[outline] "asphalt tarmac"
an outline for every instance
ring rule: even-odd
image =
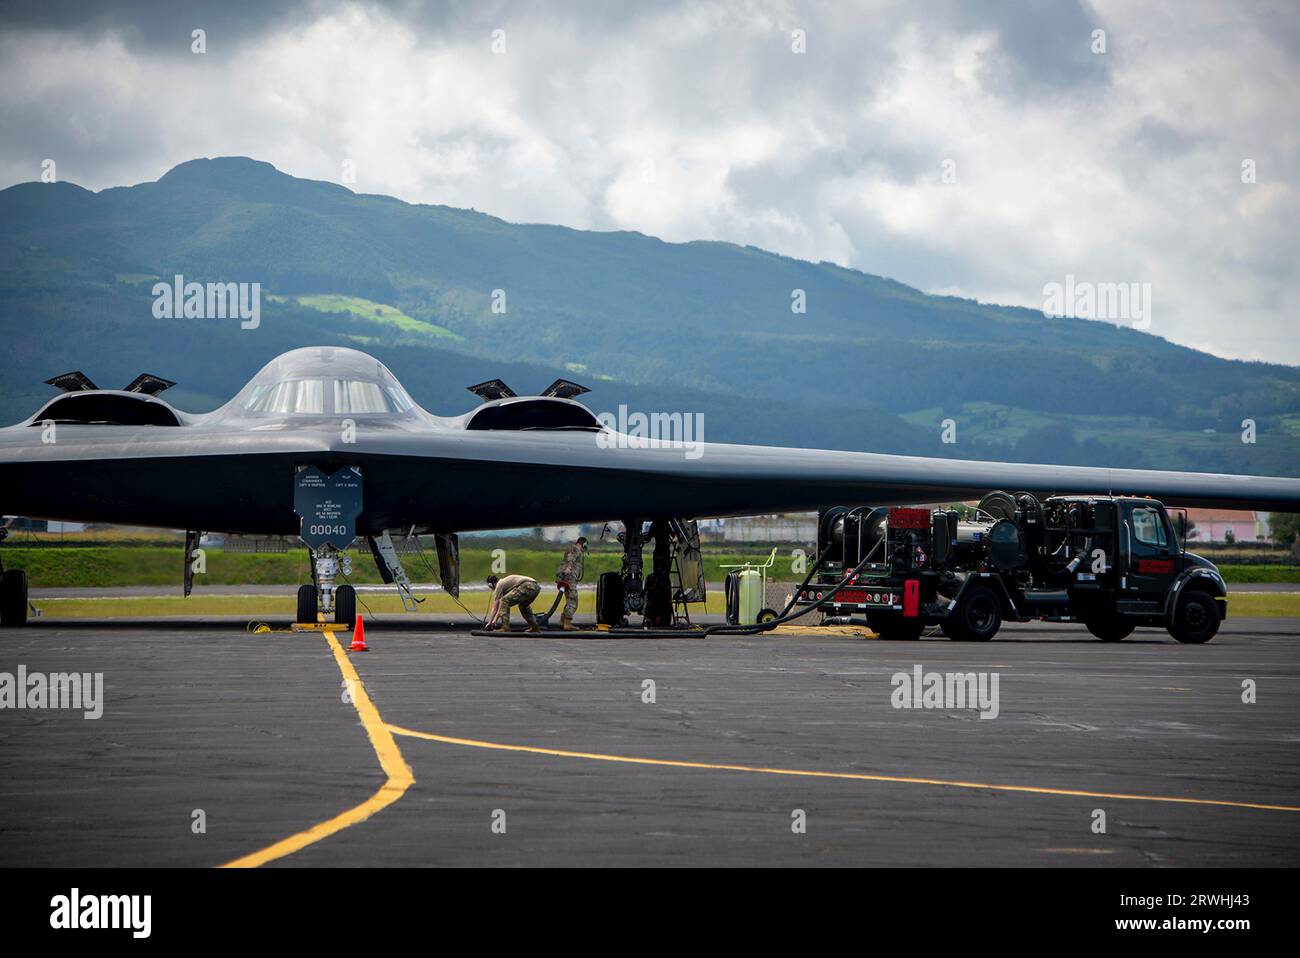
[[[390,615],[368,622],[369,652],[347,655],[319,633],[249,633],[235,621],[46,622],[0,633],[0,673],[103,672],[103,717],[65,709],[0,709],[0,866],[224,865],[837,865],[1294,866],[1300,863],[1300,619],[1231,619],[1208,646],[1180,646],[1161,631],[1143,630],[1112,646],[1070,626],[1007,626],[993,643],[887,642],[835,634],[665,639],[470,637],[468,624]],[[997,676],[996,718],[971,708],[894,708],[895,674],[911,675],[932,672]],[[1243,703],[1243,683],[1254,686],[1254,704]]]

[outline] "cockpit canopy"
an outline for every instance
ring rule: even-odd
[[[334,347],[309,347],[285,353],[266,365],[231,402],[235,411],[250,415],[343,415],[405,416],[415,408],[414,403],[393,374],[380,361],[356,350]]]

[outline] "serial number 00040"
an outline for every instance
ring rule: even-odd
[[[333,525],[325,524],[311,524],[308,529],[309,534],[314,536],[323,535],[347,535],[347,526],[342,524]]]

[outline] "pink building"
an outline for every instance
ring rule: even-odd
[[[1194,525],[1192,542],[1214,542],[1219,543],[1228,541],[1229,531],[1234,542],[1267,542],[1269,529],[1266,513],[1217,509],[1187,509],[1188,518]]]

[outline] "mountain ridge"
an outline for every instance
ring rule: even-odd
[[[896,280],[829,263],[815,263],[719,240],[670,243],[637,231],[589,231],[545,224],[514,224],[480,211],[406,201],[286,174],[265,161],[242,158],[199,158],[177,165],[155,181],[91,192],[73,184],[17,184],[0,192],[0,323],[12,346],[47,367],[68,356],[86,324],[117,340],[175,344],[208,339],[210,360],[229,362],[251,349],[263,360],[272,340],[301,345],[322,334],[383,352],[433,349],[441,362],[460,354],[487,371],[509,356],[550,372],[579,367],[663,407],[677,394],[752,403],[757,421],[745,427],[738,412],[724,417],[751,442],[763,419],[781,423],[773,444],[801,445],[818,417],[838,416],[846,436],[877,432],[890,452],[1006,459],[1047,415],[1060,424],[1058,445],[1041,435],[1034,446],[1050,456],[1216,471],[1294,470],[1300,447],[1300,368],[1212,356],[1141,331],[1086,320],[1048,319],[1035,310],[923,293]],[[148,277],[178,274],[195,281],[255,281],[284,302],[263,304],[263,324],[280,324],[285,334],[233,341],[216,326],[158,325],[148,313]],[[376,304],[415,321],[405,329],[366,324],[364,310],[342,320],[298,303],[339,296]],[[0,390],[0,410],[12,418],[20,400],[33,396],[9,371]],[[1263,447],[1237,449],[1217,439],[1255,418]],[[435,327],[455,334],[455,350],[418,333]],[[939,441],[942,418],[958,424],[957,447]],[[807,314],[791,313],[792,290],[805,290]],[[492,311],[498,289],[507,305],[504,316]],[[79,325],[64,314],[75,305],[85,319]],[[45,330],[25,327],[24,312]]]

